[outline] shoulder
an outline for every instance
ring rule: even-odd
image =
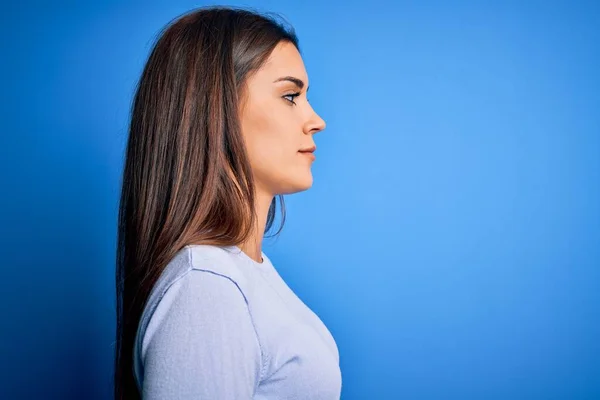
[[[146,302],[138,327],[134,352],[136,374],[139,378],[149,346],[158,337],[174,336],[179,337],[181,332],[198,331],[200,327],[194,328],[194,324],[221,326],[231,328],[238,325],[241,321],[250,316],[247,297],[245,290],[247,279],[243,267],[235,256],[228,253],[226,249],[207,245],[190,245],[180,250],[166,266],[153,288]],[[174,329],[173,335],[161,335],[160,331],[166,329]],[[248,340],[255,340],[254,336]]]
[[[248,280],[248,270],[247,266],[241,263],[240,258],[231,253],[227,248],[209,245],[188,245],[181,251],[186,251],[190,269],[195,271],[208,272],[228,278],[242,288],[245,286]]]
[[[197,273],[192,274],[192,276],[199,275],[198,272],[205,272],[220,276],[229,280],[236,284],[242,291],[248,280],[248,269],[241,265],[239,259],[233,255],[225,248],[209,245],[187,245],[175,254],[165,267],[152,289],[147,302],[148,305],[162,298],[166,291],[170,289],[172,285],[188,275],[193,271]]]
[[[153,288],[147,300],[144,312],[148,316],[153,314],[154,308],[168,297],[172,297],[177,293],[191,293],[203,286],[203,293],[210,293],[210,289],[215,282],[227,286],[233,283],[246,299],[245,290],[248,281],[247,268],[240,264],[239,259],[228,253],[227,249],[210,245],[189,245],[180,249],[165,267]]]

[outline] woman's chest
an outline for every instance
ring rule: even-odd
[[[339,354],[334,338],[319,317],[297,297],[279,276],[271,276],[264,280],[265,286],[254,293],[251,306],[260,341],[266,355],[264,376],[259,388],[256,398],[260,398],[260,392],[268,393],[273,385],[278,386],[277,393],[285,393],[290,398],[338,399],[341,389],[341,372],[339,366]],[[314,391],[309,395],[303,392],[307,390]]]

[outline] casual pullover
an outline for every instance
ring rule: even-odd
[[[337,344],[324,324],[293,292],[282,279],[267,256],[262,252],[263,263],[258,263],[235,246],[190,245],[179,251],[169,263],[154,286],[146,303],[138,328],[134,349],[134,371],[136,382],[144,400],[182,400],[293,399],[336,400],[340,398],[342,382]]]

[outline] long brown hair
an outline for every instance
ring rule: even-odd
[[[114,391],[115,399],[140,399],[133,373],[133,347],[139,321],[150,292],[166,265],[187,244],[240,245],[251,235],[257,219],[254,208],[254,185],[241,131],[238,113],[245,94],[245,83],[250,74],[261,67],[277,44],[283,40],[292,43],[298,48],[298,40],[292,27],[286,27],[273,17],[246,9],[220,6],[198,8],[175,19],[162,30],[152,49],[137,86],[132,106],[119,209],[116,269],[117,321],[115,360]],[[269,209],[265,233],[272,227],[276,210],[276,201],[279,197],[283,216],[279,234],[285,220],[283,195],[274,198]]]

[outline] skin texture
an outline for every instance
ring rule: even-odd
[[[312,135],[325,129],[325,121],[313,110],[306,96],[309,85],[308,76],[301,55],[293,44],[286,42],[280,42],[273,51],[264,66],[249,77],[240,107],[240,116],[241,126],[256,186],[257,211],[258,223],[252,238],[239,247],[257,262],[262,262],[261,253],[262,240],[269,207],[274,196],[280,194],[289,194],[307,190],[312,186],[313,180],[311,168],[314,159],[298,151],[315,145]],[[288,75],[305,82],[302,89],[288,80],[273,82]]]

